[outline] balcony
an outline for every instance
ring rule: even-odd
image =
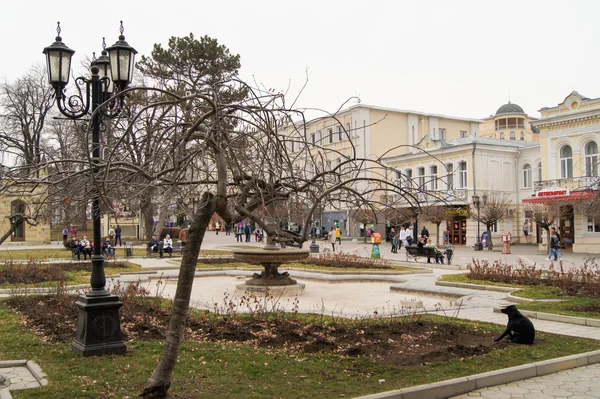
[[[465,188],[463,189],[432,190],[426,191],[414,190],[413,194],[407,193],[406,197],[410,199],[403,197],[399,194],[393,194],[386,197],[391,201],[387,202],[388,206],[402,207],[409,206],[414,206],[416,201],[421,205],[432,205],[437,203],[444,204],[442,203],[454,204],[468,202],[469,195],[469,190]],[[411,194],[415,199],[410,198]]]
[[[522,124],[510,124],[508,125],[504,125],[496,126],[495,129],[497,131],[511,129],[525,129],[525,126]]]
[[[535,181],[534,184],[534,192],[536,192],[549,188],[559,187],[571,190],[578,190],[593,189],[595,190],[599,188],[600,177],[594,176],[582,176],[580,177],[566,178],[562,178],[549,180]]]

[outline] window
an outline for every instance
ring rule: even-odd
[[[446,174],[447,172],[446,179],[447,190],[451,190],[454,188],[453,177],[453,172],[454,172],[452,163],[449,163],[445,165],[446,167]]]
[[[593,218],[588,218],[587,225],[587,232],[589,232],[600,233],[600,219],[597,220]]]
[[[351,130],[351,123],[347,123],[346,126],[346,134],[350,137],[352,137]]]
[[[429,167],[430,176],[430,182],[429,186],[431,190],[438,190],[438,182],[437,177],[438,179],[437,173],[438,169],[436,165],[434,165]]]
[[[532,186],[532,169],[530,165],[526,163],[523,167],[523,187],[526,188],[531,188]]]
[[[466,188],[467,186],[467,164],[464,160],[459,163],[458,170],[458,188]]]
[[[317,142],[320,145],[322,145],[322,137],[323,139],[321,131],[318,131],[317,134],[317,138],[316,136]]]
[[[585,146],[585,176],[598,176],[598,146],[596,142],[590,141]]]
[[[503,131],[501,134],[500,132],[500,137],[498,137],[502,140],[504,140],[505,137]]]
[[[537,181],[542,181],[542,165],[540,161],[537,166]]]
[[[467,137],[467,133],[466,131],[462,131],[461,129],[460,134],[460,138],[464,138]]]
[[[339,126],[338,127],[338,141],[343,141],[343,130],[341,125]]]
[[[313,145],[316,144],[316,135],[317,134],[313,133],[311,135],[311,141]]]
[[[423,167],[419,167],[418,170],[418,188],[422,190],[426,189],[425,184],[425,168]]]
[[[25,241],[25,229],[27,223],[23,222],[14,230],[10,241]],[[24,214],[26,213],[26,204],[20,200],[16,200],[11,203],[12,210],[12,214],[14,215],[19,213]]]
[[[333,143],[333,129],[329,128],[328,130],[329,142],[330,144]]]
[[[524,141],[525,137],[524,136],[524,132],[520,132],[520,140],[523,141]]]
[[[406,169],[404,173],[404,187],[407,188],[412,188],[412,180],[413,176],[412,169]]]
[[[444,140],[446,139],[445,128],[439,128],[439,139]]]
[[[569,145],[564,145],[560,150],[560,178],[573,178],[573,165],[572,150]]]
[[[510,134],[510,140],[516,140],[516,133],[513,131],[511,131]]]

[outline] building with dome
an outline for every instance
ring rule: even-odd
[[[532,122],[538,120],[526,114],[520,105],[509,102],[499,107],[494,115],[490,115],[490,117],[481,119],[483,122],[480,127],[480,135],[483,137],[493,138],[503,140],[526,141],[538,141],[538,135],[537,128],[532,127]]]

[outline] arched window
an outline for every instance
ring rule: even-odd
[[[510,140],[516,140],[516,135],[514,131],[511,131],[510,134]]]
[[[25,232],[26,222],[22,222],[13,233],[12,238],[11,236],[11,241],[25,241]],[[26,204],[20,200],[16,200],[11,203],[12,211],[12,215],[19,214],[26,214]]]
[[[436,165],[434,165],[429,167],[429,172],[430,183],[429,188],[432,190],[438,190],[438,169]]]
[[[537,177],[536,181],[542,181],[542,164],[540,161],[537,165]]]
[[[532,169],[530,165],[526,163],[523,167],[523,187],[526,188],[531,188],[532,186]]]
[[[412,188],[413,186],[412,180],[413,176],[413,173],[412,169],[406,169],[404,172],[404,187],[408,189]]]
[[[560,150],[560,178],[573,178],[573,165],[572,150],[569,145],[564,145]]]
[[[461,161],[458,166],[458,188],[466,188],[467,186],[467,164],[465,161]]]
[[[500,132],[500,137],[498,137],[502,140],[504,140],[505,137],[503,131],[501,134]]]
[[[598,176],[598,146],[596,142],[590,140],[585,146],[585,176]]]

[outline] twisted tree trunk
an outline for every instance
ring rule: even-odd
[[[154,370],[152,375],[140,397],[147,399],[165,399],[171,383],[173,373],[183,339],[184,330],[189,310],[189,305],[196,267],[201,246],[209,221],[216,208],[216,203],[214,195],[209,193],[204,193],[201,200],[201,205],[190,227],[187,244],[182,252],[183,256],[167,334],[165,341],[163,354]]]

